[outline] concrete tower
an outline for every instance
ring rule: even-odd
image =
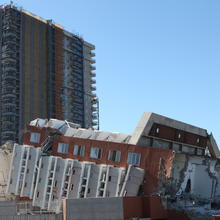
[[[43,19],[23,9],[18,9],[11,3],[10,5],[2,6],[0,10],[0,115],[0,136],[2,145],[6,140],[18,141],[22,136],[22,131],[27,123],[36,118],[54,118],[71,121],[77,123],[86,128],[98,126],[98,100],[95,93],[96,87],[93,85],[97,82],[93,78],[97,75],[93,72],[95,69],[94,51],[95,47],[80,37],[63,29],[61,26],[49,20]]]

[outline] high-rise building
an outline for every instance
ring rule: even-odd
[[[63,29],[63,27],[55,23],[51,20],[45,20],[23,9],[19,9],[11,3],[10,5],[2,6],[0,10],[0,111],[0,136],[2,145],[6,140],[18,141],[22,136],[23,130],[28,122],[35,118],[55,118],[70,121],[81,125],[86,128],[98,126],[98,100],[95,93],[95,66],[94,51],[95,47],[80,37]]]

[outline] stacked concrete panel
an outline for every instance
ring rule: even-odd
[[[9,192],[13,192],[14,195],[18,195],[22,197],[26,197],[33,198],[33,194],[35,181],[35,177],[38,171],[37,166],[39,159],[40,153],[40,149],[27,146],[19,145],[15,144],[13,149],[12,158],[10,166],[10,174],[9,172],[7,191]]]
[[[8,192],[21,197],[25,197],[33,200],[33,206],[39,207],[43,210],[58,212],[60,212],[62,201],[62,199],[75,198],[104,197],[117,197],[121,195],[128,196],[137,195],[140,186],[144,177],[144,170],[130,165],[128,170],[107,165],[75,160],[52,156],[46,156],[42,154],[40,148],[36,148],[32,146],[20,145],[15,144],[12,156],[7,191]]]

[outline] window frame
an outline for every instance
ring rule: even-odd
[[[129,152],[128,151],[127,164],[129,164],[139,166],[140,166],[141,160],[141,153]]]
[[[41,133],[37,132],[31,132],[30,137],[30,142],[33,143],[40,143]]]
[[[85,147],[86,146],[82,145],[75,144],[73,148],[73,155],[76,156],[84,157],[85,153]]]
[[[65,143],[63,143],[59,142],[58,145],[57,149],[57,153],[64,154],[68,154],[69,146],[69,144]]]
[[[108,156],[108,160],[114,162],[120,163],[121,157],[121,151],[117,150],[109,150]],[[114,154],[115,152],[115,156]]]
[[[102,159],[103,149],[98,147],[91,147],[90,152],[90,158],[97,159]],[[94,154],[94,155],[91,154],[95,153]]]

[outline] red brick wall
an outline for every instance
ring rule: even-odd
[[[46,128],[38,128],[34,126],[27,125],[27,130],[29,131],[25,133],[24,138],[24,145],[29,145],[37,147],[40,147],[41,145],[44,141],[46,137]],[[41,142],[37,143],[30,142],[31,132],[41,133],[40,134],[40,141]]]
[[[123,205],[124,219],[128,219],[134,217],[142,218],[145,217],[144,215],[143,198],[141,197],[123,197]]]
[[[160,219],[167,219],[167,213],[163,206],[162,205],[161,201],[161,197],[157,196],[147,196],[145,197],[123,197],[123,205],[124,219],[133,218],[131,217],[143,218]]]
[[[133,152],[141,154],[141,162],[139,167],[146,171],[146,178],[144,186],[144,190],[145,194],[150,194],[157,191],[158,183],[158,179],[159,173],[163,168],[164,174],[167,178],[170,176],[174,155],[172,150],[161,149],[157,148],[139,146],[127,144],[117,143],[105,141],[90,140],[86,139],[77,138],[61,136],[60,135],[59,139],[55,140],[53,146],[53,155],[62,157],[67,158],[77,159],[80,161],[87,161],[94,162],[98,164],[104,164],[113,165],[117,167],[123,167],[127,168],[128,166],[127,162],[128,152]],[[110,161],[108,160],[108,156],[109,150],[116,150],[121,151],[121,159],[119,163]],[[90,158],[90,153],[91,147],[97,147],[102,148],[102,159],[96,159]],[[85,145],[85,153],[84,157],[74,156],[73,154],[74,145]],[[69,144],[68,154],[62,154],[57,152],[58,143],[64,143]]]
[[[185,131],[162,125],[155,123],[154,123],[149,133],[150,136],[152,136],[160,138],[169,140],[183,143],[200,147],[205,148],[207,145],[207,138],[206,138],[202,136],[191,133]],[[200,139],[199,144],[197,141],[198,137]],[[155,132],[157,131],[157,128],[159,128],[159,133]],[[178,137],[179,133],[181,135],[180,138]]]
[[[169,150],[158,148],[146,147],[127,144],[111,142],[107,141],[100,141],[87,139],[59,136],[53,143],[52,155],[59,156],[63,158],[67,158],[76,159],[80,161],[87,161],[94,162],[98,164],[103,164],[112,165],[116,167],[122,167],[127,168],[128,166],[127,162],[128,152],[133,152],[141,154],[140,168],[144,169],[146,171],[144,185],[144,191],[145,195],[148,195],[157,192],[160,173],[162,170],[164,176],[168,178],[170,177],[174,155],[173,150]],[[31,145],[36,147],[40,147],[46,137],[48,129],[54,131],[54,129],[44,128],[37,128],[33,126],[28,125],[27,128],[30,131],[25,134],[24,139],[24,144]],[[109,150],[116,150],[121,151],[121,157],[120,162],[113,162],[108,160],[108,156]],[[90,153],[91,147],[98,147],[102,149],[102,159],[96,159],[90,158]],[[85,145],[85,153],[84,157],[74,156],[73,153],[74,145]],[[57,152],[58,143],[65,143],[69,144],[68,154],[62,154]],[[30,136],[31,132],[39,132],[41,135],[40,139],[40,143],[30,143]]]

